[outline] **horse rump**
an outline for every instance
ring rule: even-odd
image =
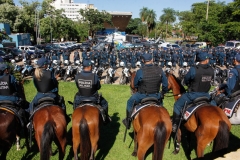
[[[85,118],[82,118],[80,122],[79,128],[80,138],[80,159],[83,160],[89,159],[91,152],[91,145],[90,136],[89,127]]]
[[[163,156],[163,153],[165,145],[167,133],[166,127],[164,122],[157,122],[154,133],[154,149],[153,160],[162,160]]]
[[[213,149],[214,152],[217,151],[227,148],[228,148],[229,140],[229,134],[230,130],[229,127],[225,121],[220,121],[219,124],[219,129],[217,135],[214,140]]]
[[[40,149],[41,147],[40,158],[42,160],[46,160],[50,159],[50,156],[51,144],[55,137],[55,128],[54,130],[55,123],[53,121],[49,121],[44,125],[44,129],[41,137]]]

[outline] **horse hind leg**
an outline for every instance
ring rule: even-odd
[[[16,143],[17,151],[21,150],[20,143],[20,136],[16,135]]]
[[[144,133],[139,132],[137,136],[138,146],[137,154],[138,160],[144,160],[145,155],[147,151],[151,146],[153,143],[153,135],[144,135]]]

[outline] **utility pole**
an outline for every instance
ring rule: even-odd
[[[206,18],[206,22],[208,20],[208,16],[209,4],[209,0],[208,0],[207,5]]]

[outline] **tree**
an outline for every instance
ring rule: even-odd
[[[159,20],[163,22],[164,23],[166,23],[166,38],[168,34],[168,25],[176,21],[176,11],[174,9],[170,8],[164,8],[163,11],[163,15],[160,16]]]
[[[110,14],[104,10],[100,12],[100,11],[93,9],[80,9],[79,13],[81,14],[82,18],[81,20],[84,22],[88,23],[89,27],[89,32],[93,38],[95,32],[104,28],[103,24],[106,23],[108,23],[112,25],[111,18],[112,18]]]
[[[142,7],[144,8],[140,9],[140,13],[139,14],[143,24],[147,25],[146,30],[146,34],[145,34],[147,38],[149,36],[149,32],[154,28],[156,24],[155,19],[156,21],[156,14],[154,10],[150,9],[146,8],[148,7]]]
[[[127,27],[126,28],[126,33],[129,34],[139,34],[139,30],[137,29],[139,29],[139,25],[141,25],[141,21],[142,22],[140,18],[136,18],[132,19],[132,17],[129,22]]]
[[[7,23],[11,26],[9,27],[13,27],[14,24],[16,19],[16,15],[18,15],[18,7],[17,7],[12,4],[8,3],[4,3],[0,5],[0,23]]]

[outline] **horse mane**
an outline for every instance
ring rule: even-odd
[[[186,91],[186,90],[182,84],[181,85],[181,80],[178,78],[173,74],[171,75],[173,76],[175,80],[178,84],[180,87],[180,93],[185,93]]]

